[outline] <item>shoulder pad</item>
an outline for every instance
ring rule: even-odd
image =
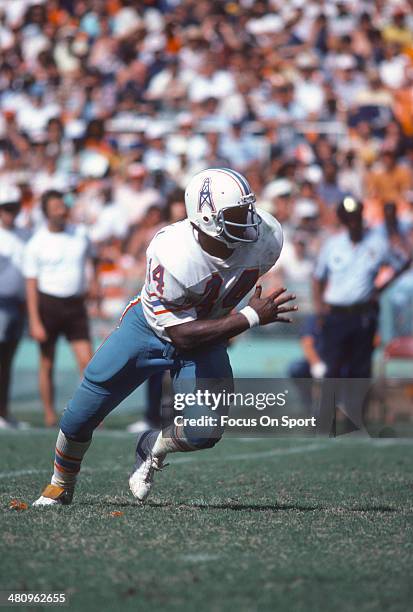
[[[186,220],[171,225],[164,228],[157,233],[150,244],[147,253],[147,258],[155,257],[166,270],[180,283],[185,286],[190,286],[197,283],[203,275],[207,275],[209,273],[202,255],[202,250],[194,238],[191,225]]]

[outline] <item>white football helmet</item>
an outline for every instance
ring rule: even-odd
[[[250,185],[244,176],[233,170],[225,168],[214,168],[201,171],[190,180],[185,192],[185,203],[188,219],[197,227],[205,233],[223,242],[228,246],[234,247],[236,243],[251,243],[257,241],[259,234],[259,226],[262,220],[257,213],[255,207],[256,196],[251,191]],[[233,220],[235,215],[227,212],[235,208],[239,208],[241,219]],[[241,210],[245,208],[245,215]],[[237,222],[242,220],[246,222]]]

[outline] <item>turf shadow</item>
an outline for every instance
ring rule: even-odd
[[[182,510],[188,509],[211,510],[253,511],[258,512],[274,512],[295,510],[298,511],[310,511],[323,510],[328,509],[321,506],[314,506],[295,504],[264,504],[260,505],[254,504],[246,504],[224,503],[220,504],[214,503],[179,503],[168,501],[148,501],[143,504],[133,500],[124,500],[120,501],[110,500],[89,500],[91,501],[76,502],[80,505],[85,506],[103,505],[118,507],[140,507],[163,508],[172,508]]]
[[[367,505],[349,507],[343,506],[305,505],[296,503],[252,504],[228,503],[179,503],[168,501],[148,501],[142,504],[134,500],[124,500],[120,501],[110,500],[89,500],[91,501],[80,502],[82,506],[106,505],[116,507],[124,507],[169,508],[177,510],[189,510],[193,509],[202,510],[223,510],[253,512],[271,512],[275,513],[289,511],[309,512],[320,511],[327,511],[334,512],[343,511],[347,512],[388,513],[396,513],[400,510],[396,508],[384,505],[371,506]]]
[[[190,509],[194,508],[202,510],[208,510],[212,509],[237,511],[268,512],[297,511],[302,512],[325,511],[337,511],[342,510],[350,512],[375,512],[379,513],[386,512],[399,512],[395,508],[387,506],[373,506],[341,507],[317,505],[305,505],[297,503],[251,504],[226,503],[218,504],[217,503],[205,504],[196,503],[180,504],[165,501],[165,502],[150,501],[145,503],[145,506],[154,507],[167,507],[183,509]]]

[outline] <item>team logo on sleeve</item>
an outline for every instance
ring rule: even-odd
[[[198,206],[198,212],[202,212],[203,206],[208,206],[211,212],[216,212],[215,206],[213,202],[211,190],[211,178],[205,178],[203,182],[199,193]]]

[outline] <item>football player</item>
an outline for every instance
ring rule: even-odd
[[[34,505],[66,504],[71,502],[82,459],[91,442],[93,432],[102,420],[128,395],[154,373],[170,369],[175,393],[192,391],[218,382],[220,389],[232,390],[232,372],[226,348],[228,340],[251,327],[278,322],[291,322],[287,314],[298,308],[290,303],[295,297],[282,288],[263,299],[259,285],[247,306],[237,312],[233,310],[256,284],[259,277],[269,270],[279,258],[283,241],[282,229],[277,220],[265,211],[256,210],[255,197],[247,181],[241,174],[225,168],[203,170],[191,179],[185,193],[187,219],[166,227],[156,234],[147,251],[147,270],[145,284],[139,296],[132,300],[124,312],[119,325],[98,350],[85,370],[84,377],[62,416],[55,452],[54,472],[51,481]],[[162,431],[150,430],[138,436],[135,465],[129,483],[133,495],[139,500],[144,500],[150,492],[155,471],[162,469],[166,455],[173,452],[194,451],[212,447],[221,437],[223,429],[212,426],[201,429],[171,425]],[[193,414],[202,414],[202,407],[194,406]]]

